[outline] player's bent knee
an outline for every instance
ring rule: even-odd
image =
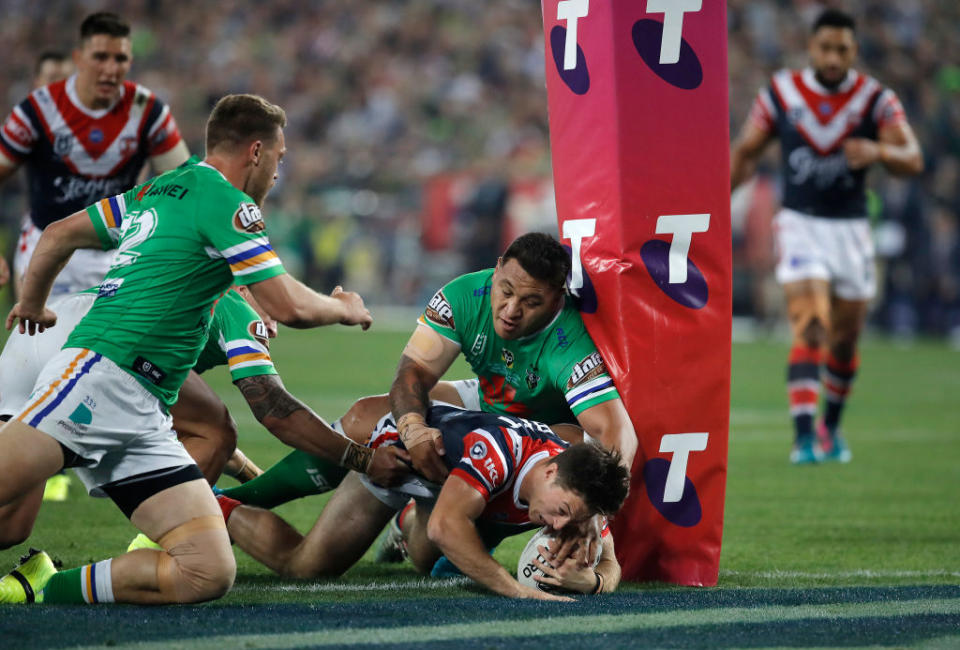
[[[826,324],[817,316],[810,317],[800,331],[800,337],[807,346],[813,348],[820,348],[827,342],[828,330]]]
[[[161,591],[174,603],[194,603],[216,599],[226,594],[232,586],[236,573],[236,564],[222,516],[207,516],[193,519],[165,534],[158,542],[166,550],[161,556],[157,568],[158,585]]]
[[[339,420],[345,434],[359,444],[364,444],[369,439],[370,433],[376,425],[377,421],[389,411],[389,403],[387,394],[371,396],[359,398]]]

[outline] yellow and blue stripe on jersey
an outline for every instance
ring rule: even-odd
[[[231,247],[220,252],[229,264],[233,275],[239,277],[254,273],[275,266],[279,266],[281,262],[266,237],[259,237]]]
[[[273,366],[269,353],[266,348],[254,340],[248,339],[241,339],[226,342],[226,352],[229,368],[231,372],[244,368],[256,366]]]
[[[125,202],[122,194],[102,199],[96,205],[99,215],[108,229],[120,228],[122,224],[123,218],[125,211]]]

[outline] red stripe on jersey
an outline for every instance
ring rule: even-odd
[[[0,139],[0,152],[10,160],[18,163],[24,159],[24,155],[9,148]]]
[[[107,176],[113,176],[137,153],[139,145],[139,140],[143,136],[149,114],[155,102],[155,97],[151,94],[136,130],[136,139],[126,152],[121,149],[121,158],[108,173]],[[136,94],[136,85],[131,82],[125,82],[125,92],[124,99],[125,107],[122,114],[123,118],[116,125],[116,132],[111,139],[111,143],[116,138],[126,125],[129,118],[129,108]],[[128,104],[126,101],[129,96],[130,100]]]
[[[490,488],[494,491],[507,480],[505,460],[498,452],[499,446],[495,446],[495,441],[492,436],[488,437],[474,431],[463,437],[463,455],[460,461],[469,465],[489,483]]]
[[[822,94],[804,84],[801,71],[793,71],[792,76],[793,82],[809,108],[820,123],[825,125],[830,121],[837,111],[841,109],[866,82],[867,76],[859,75],[850,89],[841,93],[827,94]],[[820,110],[823,105],[829,106],[829,110],[824,114]]]
[[[452,476],[456,476],[464,481],[469,485],[479,492],[486,502],[490,499],[490,494],[485,485],[470,474],[461,468],[456,467],[451,470],[450,475]]]
[[[182,139],[181,135],[171,112],[169,112],[154,136],[149,138],[150,154],[152,156],[160,155],[169,151],[179,143]],[[159,142],[155,142],[155,138],[161,135],[165,137]]]
[[[15,112],[12,111],[7,121],[3,126],[3,131],[6,137],[14,144],[28,150],[32,149],[35,142],[31,127],[22,121]],[[22,153],[19,155],[26,155]]]

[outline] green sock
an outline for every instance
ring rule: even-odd
[[[42,591],[42,602],[50,604],[85,604],[110,603],[114,602],[111,572],[112,558],[89,565],[58,572],[52,576]]]
[[[295,450],[282,459],[259,476],[239,486],[223,490],[223,494],[244,504],[257,506],[269,509],[298,498],[324,493],[337,487],[346,475],[348,470],[328,460]]]

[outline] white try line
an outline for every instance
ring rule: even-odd
[[[133,650],[169,650],[173,648],[219,650],[223,648],[286,648],[411,643],[422,643],[434,641],[460,641],[490,638],[527,638],[588,633],[592,630],[601,630],[608,635],[646,629],[677,628],[705,625],[744,624],[760,624],[776,621],[849,620],[871,617],[898,617],[935,614],[960,615],[960,599],[920,600],[787,606],[713,608],[676,611],[636,612],[619,615],[562,615],[562,604],[555,606],[561,615],[517,620],[492,620],[472,623],[417,625],[394,627],[351,627],[299,632],[242,635],[236,634],[111,645],[111,648],[129,648]]]
[[[233,588],[231,592],[290,592],[299,593],[374,592],[395,592],[401,590],[436,591],[454,587],[459,587],[472,583],[471,579],[464,577],[443,579],[423,578],[410,580],[356,584],[329,582],[298,584],[271,584],[259,586],[245,585]]]

